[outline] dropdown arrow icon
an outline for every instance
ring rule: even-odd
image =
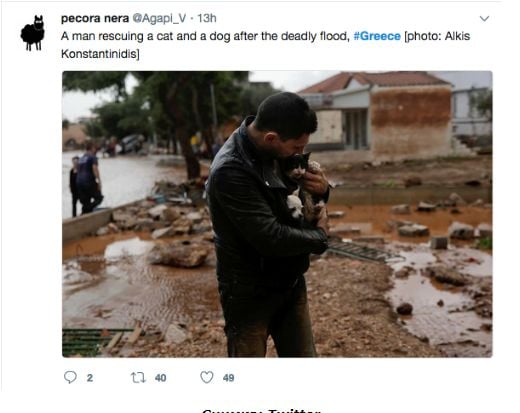
[[[480,16],[481,20],[485,22],[489,19],[489,15],[484,17],[482,16]]]

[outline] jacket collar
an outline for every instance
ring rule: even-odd
[[[255,118],[254,116],[248,116],[242,123],[238,129],[237,144],[240,153],[245,162],[259,173],[262,180],[267,187],[274,188],[281,188],[286,189],[286,186],[277,172],[278,167],[277,166],[278,162],[273,158],[268,158],[262,155],[256,146],[249,137],[247,131],[247,127],[252,123]]]

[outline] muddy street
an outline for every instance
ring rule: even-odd
[[[186,177],[186,168],[181,160],[178,165],[174,165],[170,162],[165,166],[160,166],[162,160],[171,159],[171,156],[161,155],[136,156],[132,155],[119,156],[114,158],[103,158],[98,152],[100,174],[102,181],[103,202],[99,207],[114,207],[142,199],[148,195],[155,182],[164,179],[182,182]],[[69,173],[72,165],[71,160],[73,156],[81,156],[83,152],[71,151],[62,153],[62,215],[64,219],[72,216],[71,195],[69,188]],[[78,202],[78,207],[81,212],[81,207]]]
[[[490,252],[473,248],[474,241],[451,241],[449,250],[433,251],[427,244],[429,237],[406,238],[389,229],[387,223],[396,218],[387,204],[368,207],[331,205],[328,210],[345,213],[342,217],[331,219],[331,227],[356,227],[355,234],[338,232],[345,239],[368,237],[370,245],[400,255],[401,259],[388,265],[365,262],[328,253],[313,259],[307,275],[311,314],[319,356],[327,357],[485,357],[491,355],[492,330],[491,313],[491,276],[492,260]],[[193,234],[173,235],[158,239],[153,238],[151,231],[126,231],[112,234],[88,237],[65,244],[63,248],[63,328],[133,328],[138,321],[146,333],[132,346],[123,345],[111,356],[148,357],[218,357],[226,355],[223,322],[216,285],[215,259],[211,242]],[[150,263],[149,257],[154,246],[176,241],[191,241],[195,239],[209,246],[210,253],[202,265],[195,268],[178,268]],[[412,211],[407,218],[430,226],[431,234],[445,234],[454,217],[449,209],[426,213]],[[455,219],[477,225],[491,220],[491,208],[462,206]],[[458,271],[466,285],[455,287],[428,276],[429,267],[442,266]],[[405,301],[413,307],[412,315],[399,315],[395,309]],[[276,356],[271,342],[267,355]],[[406,267],[406,277],[399,271]]]

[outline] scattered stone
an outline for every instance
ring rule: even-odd
[[[485,202],[481,199],[477,199],[476,201],[471,204],[472,206],[477,207],[483,207],[484,203]]]
[[[410,274],[410,272],[414,270],[414,268],[409,266],[404,266],[404,267],[397,271],[396,270],[395,277],[401,279],[407,278]]]
[[[415,176],[413,177],[409,177],[404,180],[404,185],[407,189],[409,187],[422,185],[422,181],[420,177]]]
[[[436,205],[424,202],[420,202],[418,205],[417,210],[419,212],[434,212],[436,209]]]
[[[396,310],[398,314],[403,315],[411,315],[413,311],[413,306],[409,303],[403,303],[399,305]]]
[[[448,238],[443,236],[433,236],[430,240],[430,248],[433,249],[447,249],[448,245]]]
[[[189,335],[186,329],[177,324],[170,324],[168,327],[164,336],[164,342],[171,344],[181,344],[189,338]]]
[[[411,221],[405,221],[397,220],[399,221],[395,221],[397,228],[399,228],[403,226],[411,226],[416,225],[416,223]]]
[[[197,224],[193,225],[192,230],[193,233],[196,234],[204,233],[212,230],[212,225],[210,220],[208,219],[204,219],[203,221]]]
[[[383,236],[373,235],[371,236],[363,236],[354,238],[353,240],[357,242],[368,243],[384,243],[385,241]]]
[[[175,232],[172,226],[168,227],[154,230],[152,234],[152,238],[154,239],[158,239],[162,238],[171,237],[175,235]]]
[[[151,264],[159,264],[177,267],[190,268],[197,267],[203,264],[208,254],[208,249],[204,246],[198,243],[190,243],[189,241],[179,242],[178,241],[163,245],[156,245],[150,253],[148,259]]]
[[[322,297],[325,300],[329,300],[331,297],[331,293],[327,293],[329,292],[325,293],[324,293]]]
[[[466,224],[458,222],[453,222],[450,226],[448,230],[450,238],[458,239],[467,240],[473,239],[475,230],[473,226]]]
[[[112,220],[115,222],[123,222],[133,219],[133,215],[129,213],[119,210],[115,210],[112,214]]]
[[[109,228],[107,226],[103,226],[96,231],[96,235],[98,236],[102,236],[107,235],[110,233]]]
[[[147,200],[143,200],[143,201],[139,203],[139,207],[142,208],[147,209],[151,208],[155,205],[156,205],[155,201]]]
[[[149,231],[153,229],[154,229],[154,220],[150,218],[140,218],[136,220],[136,223],[134,227],[134,230],[139,231]]]
[[[429,230],[427,226],[416,224],[412,224],[414,225],[408,225],[402,226],[398,228],[398,233],[400,236],[413,237],[428,236],[429,234]]]
[[[176,234],[189,234],[192,228],[192,221],[185,217],[180,217],[172,223],[172,227],[173,227]]]
[[[332,234],[344,233],[347,234],[360,234],[361,232],[360,228],[356,227],[352,227],[351,225],[347,224],[340,224],[332,227],[329,232]]]
[[[481,238],[492,238],[492,227],[490,224],[486,223],[480,223],[477,228],[478,232],[478,236]]]
[[[391,211],[391,213],[396,214],[411,214],[410,207],[408,204],[400,204],[402,205],[398,205],[392,206]]]
[[[161,216],[164,211],[168,209],[168,208],[166,205],[162,204],[149,209],[148,210],[147,212],[149,216],[150,216],[154,219],[160,219]]]
[[[328,213],[328,217],[333,219],[338,218],[342,218],[345,214],[345,212],[341,211],[331,211],[329,212]]]
[[[161,216],[161,220],[162,219],[166,221],[172,222],[176,220],[181,217],[181,213],[179,209],[174,207],[169,207],[163,211]]]
[[[467,205],[467,202],[459,195],[455,193],[451,193],[449,197],[449,200],[453,202],[455,207],[456,206]]]
[[[461,211],[457,208],[452,208],[450,211],[451,214],[461,214]]]
[[[438,267],[429,267],[425,268],[424,273],[429,277],[433,278],[435,281],[456,286],[463,286],[467,284],[466,280],[462,274],[453,269],[444,267],[436,266]]]
[[[437,306],[442,307],[444,306],[444,302],[441,298],[437,303]]]
[[[201,222],[203,218],[200,212],[191,212],[186,215],[186,218],[194,223],[199,223]]]

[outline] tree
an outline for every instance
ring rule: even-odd
[[[120,136],[123,132],[147,129],[149,133],[156,132],[160,136],[170,141],[178,142],[186,162],[188,180],[200,176],[200,164],[190,145],[190,137],[197,131],[201,132],[207,145],[210,149],[214,139],[213,132],[214,126],[212,98],[210,91],[213,86],[217,118],[222,120],[239,113],[241,89],[247,84],[248,72],[196,72],[180,71],[176,72],[130,72],[139,83],[130,96],[126,91],[125,82],[129,72],[63,72],[63,90],[99,91],[112,88],[116,100],[94,109],[98,116],[101,126],[110,134]],[[155,130],[151,132],[149,118]]]
[[[242,84],[247,78],[249,72],[136,72],[135,76],[139,79],[140,83],[135,92],[145,97],[153,104],[158,104],[162,110],[158,112],[163,114],[169,121],[186,162],[188,179],[200,177],[200,164],[190,145],[190,137],[197,131],[201,132],[208,148],[211,148],[214,138],[212,131],[213,121],[212,116],[213,110],[210,89],[212,84],[215,96],[217,118],[224,119],[236,113],[239,107],[239,97]]]
[[[487,120],[492,121],[492,89],[486,89],[484,90],[473,91],[470,95],[470,105],[471,109],[477,111],[478,115],[486,118]]]

